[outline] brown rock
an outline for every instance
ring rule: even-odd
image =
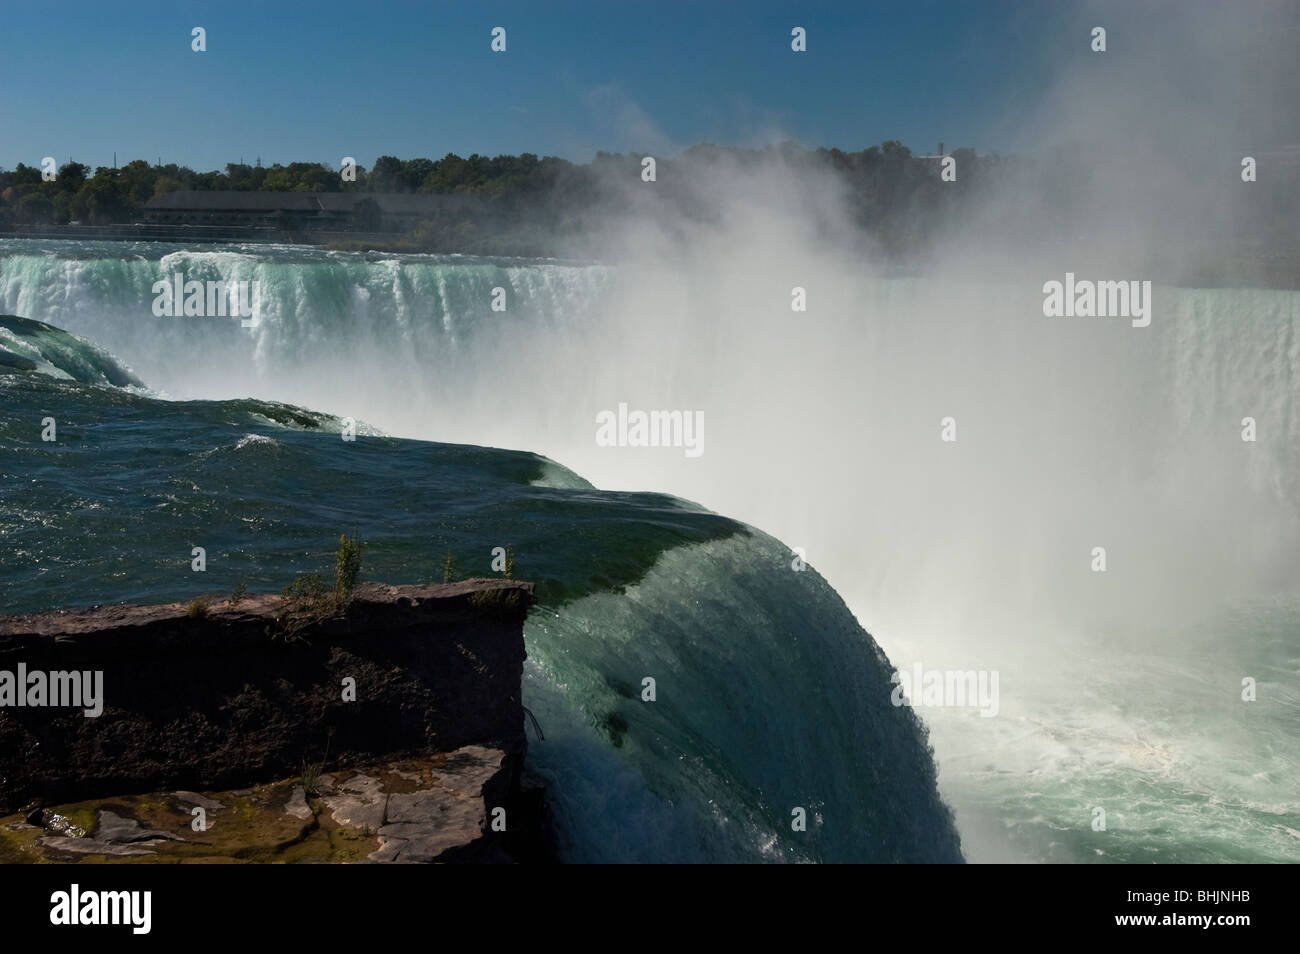
[[[87,719],[80,709],[0,708],[0,816],[36,798],[48,805],[124,792],[192,790],[219,791],[298,774],[305,763],[327,760],[331,770],[482,745],[502,750],[515,780],[526,748],[520,694],[524,649],[521,624],[534,599],[531,583],[494,579],[425,586],[359,585],[341,616],[308,621],[291,641],[283,639],[285,603],[277,596],[246,596],[235,606],[215,600],[205,615],[187,616],[186,604],[105,606],[87,610],[0,617],[0,669],[14,671],[20,661],[31,671],[103,670],[104,714]],[[356,679],[356,702],[342,701],[342,679]]]

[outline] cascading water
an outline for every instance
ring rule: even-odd
[[[1300,353],[1295,292],[1156,288],[1150,328],[1120,320],[1043,318],[1040,286],[1066,269],[934,279],[869,277],[835,255],[776,245],[699,250],[697,267],[611,267],[453,257],[364,255],[253,247],[197,251],[9,242],[0,256],[0,310],[45,320],[108,347],[155,389],[178,398],[260,397],[356,418],[408,438],[525,448],[558,460],[603,487],[668,491],[754,524],[806,552],[901,667],[1002,672],[1000,715],[929,708],[944,792],[955,805],[969,856],[1073,860],[1294,859],[1300,849],[1300,810],[1287,783],[1297,775],[1295,674],[1300,671],[1294,571],[1300,552],[1300,410],[1295,406]],[[680,593],[711,579],[740,580],[754,553],[738,554],[730,540],[666,552],[624,597],[592,592],[576,602],[589,612],[530,622],[530,693],[560,730],[544,770],[580,790],[578,766],[605,766],[586,787],[671,837],[674,858],[700,843],[697,814],[679,809],[712,801],[669,756],[685,757],[687,727],[710,723],[708,711],[674,711],[676,735],[650,723],[618,687],[639,686],[638,667],[601,652],[550,670],[547,653],[593,619],[624,619],[620,633],[667,629]],[[739,706],[761,724],[780,691],[786,708],[834,690],[823,716],[855,693],[830,675],[853,666],[823,646],[815,679],[808,658],[784,661],[762,682],[746,682],[755,659],[709,660],[706,673],[737,672],[733,686],[693,686],[690,704]],[[152,283],[179,270],[189,279],[258,280],[263,324],[249,330],[228,319],[154,318]],[[705,413],[705,454],[690,460],[677,448],[603,448],[594,443],[596,414],[622,404]],[[646,856],[594,813],[570,803],[569,829],[601,830],[571,848],[580,857]],[[741,799],[724,812],[739,855],[781,827],[762,805]],[[771,836],[776,857],[853,857],[825,812],[816,853]],[[696,641],[747,616],[701,598]],[[650,637],[630,655],[644,672],[683,665]],[[720,766],[735,740],[716,741],[693,757]],[[871,766],[846,764],[834,802]],[[1089,826],[1096,807],[1110,812],[1109,841]],[[581,684],[579,715],[554,687]],[[791,312],[790,288],[807,288],[808,312]],[[623,749],[610,748],[619,724],[615,711],[632,726]],[[1255,706],[1239,700],[1244,677],[1261,687]],[[1094,548],[1106,549],[1106,573],[1093,572]],[[780,797],[817,803],[816,793],[785,790]],[[951,417],[957,441],[941,441],[941,421]],[[1242,441],[1243,418],[1255,420],[1257,440]],[[799,760],[791,742],[768,755]],[[494,288],[504,289],[505,311],[493,311]],[[803,747],[814,730],[794,719]]]
[[[366,572],[397,583],[437,579],[444,551],[458,554],[463,571],[486,573],[491,545],[510,540],[520,554],[520,572],[539,582],[539,605],[527,625],[526,701],[547,727],[548,739],[532,746],[533,767],[549,779],[563,857],[574,860],[957,861],[962,856],[949,811],[939,799],[924,730],[911,711],[890,705],[888,662],[816,571],[791,572],[786,549],[767,535],[667,496],[600,492],[577,476],[532,454],[377,437],[344,446],[338,418],[259,400],[169,401],[104,385],[125,372],[91,344],[25,318],[0,318],[3,339],[55,374],[11,373],[0,377],[8,413],[0,426],[4,552],[0,559],[8,610],[37,609],[98,601],[179,599],[213,586],[275,588],[295,573],[319,569],[320,545],[343,523],[366,539]],[[209,553],[209,570],[198,583],[182,559],[199,537]],[[47,444],[32,429],[48,411],[57,414],[62,438]],[[658,685],[653,704],[639,697],[647,675]]]

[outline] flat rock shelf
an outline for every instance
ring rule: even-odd
[[[423,587],[360,583],[344,600],[304,601],[263,594],[149,606],[117,605],[0,618],[0,861],[480,862],[540,859],[541,788],[523,777],[526,742],[520,689],[524,651],[522,624],[534,600],[532,583],[486,579]]]

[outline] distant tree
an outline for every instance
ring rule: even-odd
[[[260,187],[261,191],[281,192],[292,191],[296,184],[292,175],[289,171],[277,165],[267,171]]]
[[[148,202],[153,197],[157,177],[150,166],[142,160],[133,160],[121,168],[118,178],[122,194],[132,208],[138,208]]]
[[[151,198],[156,199],[182,189],[182,184],[176,177],[164,175],[157,178],[153,193]]]
[[[382,156],[377,159],[373,168],[367,178],[368,191],[385,193],[398,191],[401,183],[402,163],[397,158],[390,156]]]
[[[41,170],[37,167],[28,166],[19,162],[11,176],[12,183],[15,185],[38,184],[42,183],[42,179]]]
[[[432,164],[433,168],[426,176],[422,186],[422,191],[436,193],[445,193],[452,192],[463,176],[465,167],[465,160],[453,153],[449,153],[440,160]]]
[[[86,180],[89,172],[89,167],[83,164],[75,162],[70,162],[63,165],[58,171],[56,181],[59,188],[66,192],[75,193]]]
[[[130,210],[118,191],[117,184],[110,175],[96,177],[86,183],[78,195],[79,200],[84,199],[85,209],[84,217],[90,224],[99,225],[115,224],[129,221],[131,216]]]
[[[85,164],[68,162],[53,183],[43,182],[40,168],[21,164],[11,172],[0,169],[0,222],[42,224],[75,220],[100,223],[139,219],[147,202],[179,190],[372,193],[403,192],[469,195],[483,201],[454,210],[442,209],[415,225],[401,240],[405,246],[435,251],[459,251],[501,254],[600,254],[583,244],[604,220],[632,213],[673,216],[705,223],[723,213],[722,201],[704,187],[712,168],[727,162],[751,171],[776,160],[793,172],[838,177],[844,184],[844,211],[888,253],[902,254],[920,246],[964,216],[973,197],[990,184],[1016,178],[1051,196],[1050,208],[1066,215],[1082,185],[1055,181],[1076,179],[1079,163],[1048,161],[1046,170],[1013,158],[981,157],[965,146],[952,152],[960,171],[955,185],[941,183],[934,160],[921,160],[897,140],[851,152],[835,148],[805,149],[789,141],[753,150],[698,144],[676,158],[660,156],[661,187],[655,190],[655,211],[638,203],[636,187],[641,155],[599,151],[587,165],[529,153],[490,156],[446,154],[441,159],[380,157],[370,171],[358,166],[355,182],[343,182],[334,162],[296,162],[268,166],[234,161],[219,171],[198,172],[185,166],[134,160],[119,169],[99,167],[91,177]],[[376,232],[383,221],[379,206],[371,199],[357,206],[356,226]]]
[[[226,167],[226,175],[230,189],[238,191],[253,189],[252,182],[253,167],[244,163],[229,163]]]
[[[52,221],[56,224],[65,224],[73,217],[72,210],[73,197],[68,192],[58,189],[50,196],[53,207]]]
[[[400,185],[403,192],[415,192],[421,188],[426,178],[434,169],[434,163],[426,158],[418,158],[402,162],[399,174]]]
[[[18,205],[16,220],[28,224],[53,224],[54,207],[52,201],[40,192],[34,191],[21,196]]]

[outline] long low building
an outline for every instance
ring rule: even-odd
[[[485,204],[477,197],[450,194],[322,193],[239,191],[175,191],[146,203],[143,222],[158,225],[218,226],[288,230],[387,232],[405,232],[421,220],[462,212],[485,212]]]

